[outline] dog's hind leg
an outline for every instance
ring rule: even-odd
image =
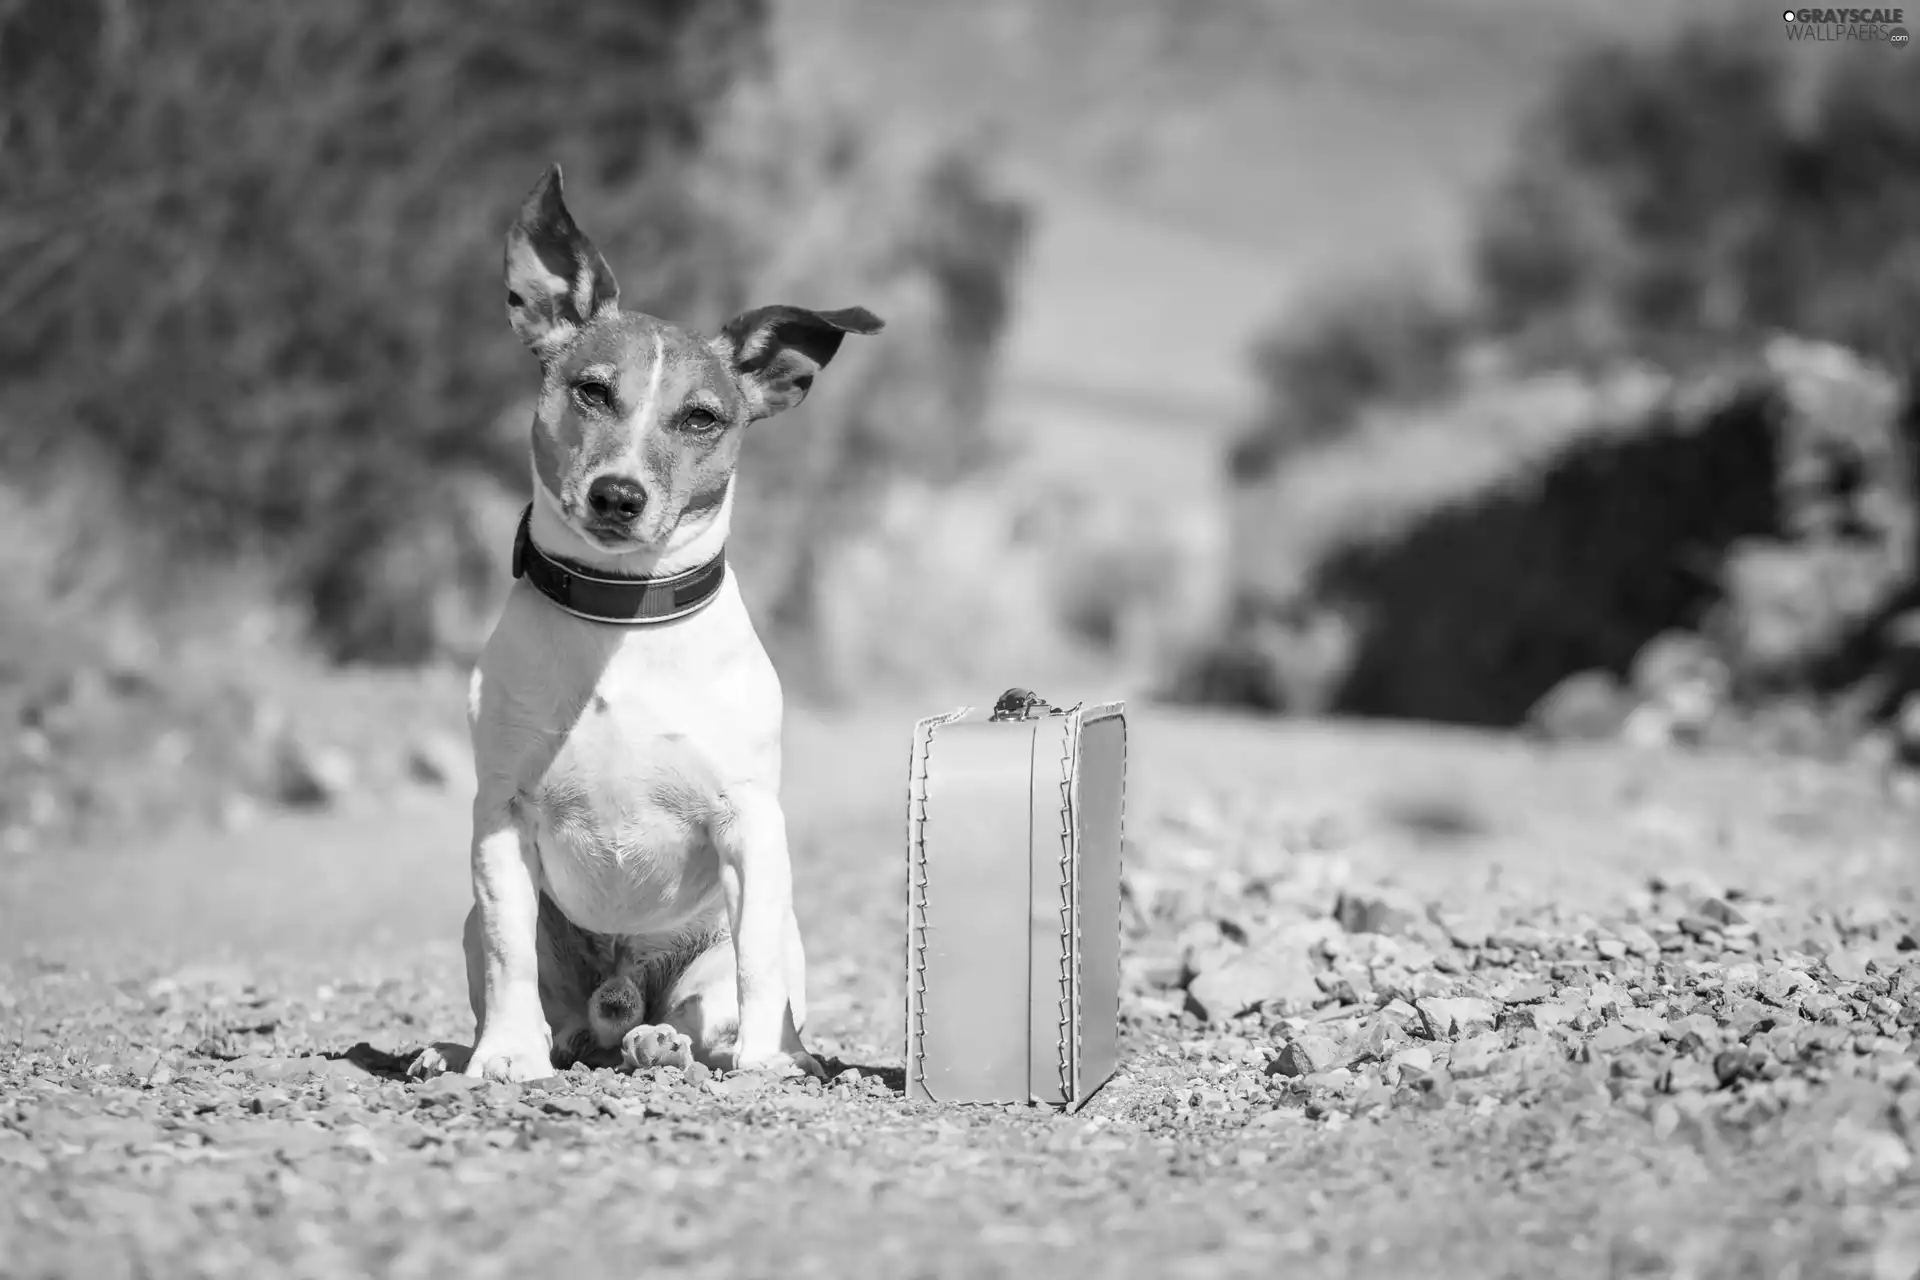
[[[612,966],[612,949],[606,940],[573,924],[544,892],[540,899],[537,940],[540,1003],[551,1035],[553,1065],[561,1070],[580,1060],[592,1065],[613,1065],[613,1055],[601,1053],[591,1024],[590,1005],[602,975]]]
[[[668,985],[654,1014],[657,1023],[635,1027],[623,1038],[623,1061],[632,1066],[688,1065],[695,1060],[715,1071],[733,1070],[738,1023],[737,978],[731,940],[724,931],[716,931],[686,962]]]

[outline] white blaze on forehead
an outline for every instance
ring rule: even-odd
[[[654,358],[647,388],[641,402],[639,416],[643,426],[650,421],[656,409],[665,366],[663,336],[656,327],[651,334],[654,350]]]
[[[660,331],[655,329],[650,332],[653,348],[653,359],[646,388],[639,398],[632,414],[625,419],[622,435],[622,448],[614,467],[621,473],[632,476],[642,475],[644,468],[644,453],[643,442],[651,426],[657,410],[665,369],[664,339]]]

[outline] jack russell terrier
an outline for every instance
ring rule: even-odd
[[[506,239],[505,278],[510,326],[538,357],[543,379],[531,437],[533,496],[514,543],[514,585],[472,677],[468,714],[477,773],[471,853],[474,902],[463,931],[469,995],[477,1026],[464,1074],[503,1082],[542,1078],[577,1061],[597,1066],[673,1065],[822,1075],[799,1037],[805,1023],[804,952],[792,905],[789,849],[780,799],[782,689],[724,561],[738,458],[747,424],[798,405],[848,333],[877,334],[883,322],[863,307],[821,312],[781,305],[746,311],[711,338],[620,306],[613,272],[565,208],[557,164],[531,191]],[[462,1068],[449,1045],[422,1054],[416,1073]]]

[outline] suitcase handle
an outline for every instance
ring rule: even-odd
[[[1062,709],[1051,705],[1030,690],[1016,687],[1007,690],[997,701],[990,716],[990,721],[1006,721],[1031,719],[1043,714],[1056,715],[1064,713]]]

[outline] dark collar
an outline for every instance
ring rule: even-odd
[[[654,578],[602,576],[576,564],[549,556],[533,543],[530,536],[531,503],[519,520],[512,553],[513,578],[524,577],[561,609],[584,620],[617,625],[641,625],[685,617],[710,603],[724,582],[726,568],[724,548],[707,563],[675,575]]]

